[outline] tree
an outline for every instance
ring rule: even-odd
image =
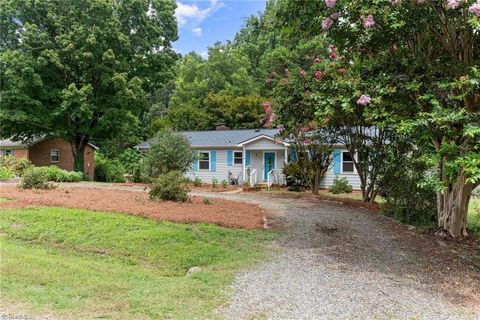
[[[190,169],[193,159],[193,151],[187,138],[168,129],[157,132],[153,138],[149,140],[150,147],[145,155],[146,176],[150,179],[156,178],[165,173],[173,171],[184,173]]]
[[[171,42],[177,40],[177,28],[174,16],[175,4],[174,0],[131,0],[125,1],[75,0],[59,3],[55,0],[36,1],[24,0],[0,0],[1,22],[2,30],[0,60],[2,81],[0,85],[2,100],[0,119],[2,134],[18,139],[48,134],[60,136],[71,142],[75,169],[83,172],[83,154],[86,144],[92,140],[99,144],[110,139],[132,135],[139,123],[139,117],[147,109],[149,93],[172,76],[170,69],[177,56],[171,48]]]
[[[480,161],[480,104],[479,85],[480,43],[478,35],[480,28],[480,4],[477,0],[461,1],[363,1],[295,2],[281,1],[281,9],[278,14],[280,24],[289,29],[287,35],[292,39],[310,38],[318,33],[319,18],[323,30],[338,48],[340,53],[348,58],[347,62],[359,68],[356,74],[365,76],[359,78],[361,91],[371,105],[378,107],[380,111],[370,114],[374,119],[386,115],[387,122],[391,119],[399,123],[398,130],[408,132],[415,137],[416,146],[422,148],[428,143],[433,145],[435,152],[431,157],[437,169],[438,186],[437,201],[438,227],[455,237],[466,236],[466,219],[471,192],[480,182],[480,173],[477,168]],[[372,79],[378,80],[379,86],[372,86]],[[323,12],[325,16],[317,18],[317,12]]]

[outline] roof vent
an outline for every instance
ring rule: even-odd
[[[222,124],[218,126],[217,125],[216,130],[230,130],[230,128],[224,124]]]

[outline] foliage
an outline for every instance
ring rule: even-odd
[[[119,156],[119,160],[125,170],[128,174],[132,175],[133,179],[133,182],[142,182],[143,158],[137,149],[129,148],[124,150],[124,152]]]
[[[125,175],[127,171],[122,164],[119,159],[110,159],[106,157],[100,153],[95,153],[95,172],[94,170],[95,177],[95,181],[110,182],[125,182]]]
[[[353,190],[352,186],[349,183],[347,178],[345,177],[340,178],[337,174],[334,178],[333,182],[329,189],[330,192],[334,194],[347,193],[351,193]]]
[[[299,161],[289,161],[282,169],[284,176],[285,174],[287,186],[289,191],[294,191],[299,192],[305,190],[305,186],[307,186],[307,181],[306,183]]]
[[[469,201],[471,201],[469,209],[469,213],[467,218],[468,228],[474,232],[478,236],[480,236],[480,201],[479,197],[475,197],[477,198],[473,198]]]
[[[33,165],[30,161],[24,158],[18,158],[7,156],[0,158],[0,167],[10,169],[17,176],[21,177],[25,171],[26,170],[32,167]]]
[[[0,268],[9,272],[0,272],[0,282],[10,284],[2,288],[2,301],[23,301],[33,308],[28,313],[33,317],[47,314],[60,318],[93,318],[100,314],[109,317],[125,319],[146,318],[162,319],[215,318],[214,311],[228,299],[226,290],[237,272],[258,261],[266,254],[268,241],[275,236],[271,231],[225,228],[209,224],[179,224],[149,219],[123,214],[75,209],[46,207],[9,210],[2,210],[0,225],[3,234],[0,249]],[[190,279],[184,276],[188,269],[199,265],[203,270]],[[111,288],[128,288],[130,294],[126,295],[124,291]],[[43,286],[41,294],[31,293]],[[118,308],[126,305],[135,305],[135,308]],[[78,303],[78,296],[82,296],[82,303]],[[45,280],[49,279],[47,287],[43,285]]]
[[[48,178],[46,172],[43,170],[37,170],[40,168],[36,167],[35,168],[31,168],[25,171],[24,175],[23,175],[21,183],[19,185],[20,188],[27,189],[49,189],[50,187],[48,182]]]
[[[0,180],[3,179],[9,179],[15,177],[14,171],[7,167],[3,166],[1,166],[0,169]]]
[[[83,151],[87,143],[93,139],[101,145],[106,142],[128,141],[128,137],[138,134],[139,118],[147,109],[149,96],[158,88],[169,81],[173,76],[171,69],[177,57],[170,44],[177,39],[177,25],[174,15],[176,5],[174,0],[145,1],[141,0],[121,1],[88,0],[82,1],[68,1],[59,6],[56,0],[29,1],[1,0],[0,5],[2,11],[0,24],[5,32],[0,40],[2,49],[0,54],[2,102],[0,113],[2,135],[22,138],[54,133],[71,142],[76,170],[83,171]]]
[[[177,171],[181,173],[187,172],[190,168],[193,160],[192,156],[193,152],[190,146],[188,139],[180,134],[174,132],[171,130],[167,129],[158,132],[154,137],[149,140],[150,147],[146,153],[144,158],[145,166],[145,170],[144,175],[146,179],[153,179],[158,177],[161,175],[171,171]]]
[[[202,182],[202,181],[199,177],[195,177],[192,182],[193,186],[197,187],[201,186]]]
[[[225,179],[224,178],[221,182],[222,187],[224,188],[228,188],[228,184],[229,185],[227,180]]]
[[[212,188],[216,188],[218,186],[218,182],[219,183],[217,178],[213,177],[211,180],[211,184]]]
[[[182,173],[178,171],[173,170],[162,174],[154,181],[151,189],[149,193],[151,199],[166,201],[179,201],[184,202],[188,200],[188,194],[189,190],[186,184],[185,178]]]
[[[211,203],[210,198],[206,197],[204,197],[202,201],[204,205],[210,205]]]

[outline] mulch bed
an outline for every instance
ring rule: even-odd
[[[69,208],[78,208],[101,211],[110,211],[119,212],[146,217],[156,220],[165,220],[176,222],[199,223],[197,222],[210,223],[228,227],[251,229],[262,229],[267,212],[256,205],[220,199],[209,199],[210,204],[204,204],[202,197],[193,196],[190,201],[185,203],[171,202],[159,202],[150,200],[147,193],[140,191],[116,190],[96,188],[62,188],[50,190],[23,190],[16,187],[2,187],[0,197],[16,200],[0,204],[0,208],[22,208],[32,206],[57,206]]]

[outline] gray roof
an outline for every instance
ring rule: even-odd
[[[13,141],[10,139],[2,139],[4,140],[0,140],[0,146],[5,147],[23,147],[28,146],[28,144],[24,142],[20,141]]]
[[[188,138],[193,148],[194,147],[233,147],[245,141],[264,135],[272,138],[279,133],[279,129],[243,129],[239,130],[219,130],[197,131],[188,131],[178,132]],[[149,143],[146,141],[135,146],[134,148],[141,149],[147,149],[150,147]]]
[[[44,136],[42,137],[29,139],[21,141],[16,141],[9,139],[1,139],[0,142],[0,147],[28,147],[33,145],[37,143],[53,137],[55,136]],[[99,148],[91,143],[87,143],[89,145],[95,149],[98,150]]]

